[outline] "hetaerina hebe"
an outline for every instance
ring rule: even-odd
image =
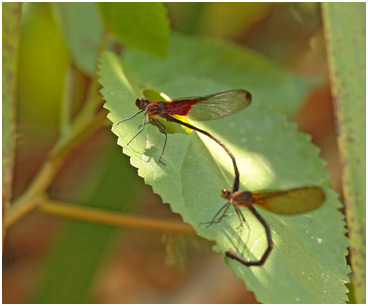
[[[160,162],[165,150],[167,139],[167,134],[165,130],[165,126],[157,119],[161,118],[165,119],[169,122],[174,122],[203,134],[207,136],[219,144],[231,158],[234,168],[235,176],[233,188],[233,193],[239,189],[239,173],[234,155],[229,150],[224,143],[209,133],[190,124],[173,117],[174,116],[182,116],[190,120],[199,121],[211,120],[221,118],[235,113],[246,107],[251,103],[252,95],[248,91],[239,89],[237,90],[231,90],[201,97],[184,98],[172,100],[167,102],[159,101],[154,102],[139,97],[136,101],[136,105],[140,111],[114,125],[115,126],[134,117],[143,112],[145,113],[142,124],[136,134],[126,145],[126,146],[143,131],[146,124],[146,118],[148,117],[150,122],[154,123],[165,136],[163,149],[159,159]]]
[[[241,210],[242,207],[250,209],[250,211],[262,225],[265,231],[267,239],[267,247],[260,260],[252,261],[247,261],[241,256],[236,253],[234,249],[230,249],[226,253],[227,256],[238,261],[247,266],[260,266],[264,264],[270,253],[273,247],[273,242],[269,225],[256,209],[253,205],[257,205],[276,214],[283,215],[293,215],[305,213],[315,209],[321,206],[325,200],[325,192],[319,187],[313,185],[308,187],[304,187],[281,191],[273,190],[269,190],[253,192],[248,191],[242,192],[233,192],[226,189],[222,189],[221,196],[229,201],[217,212],[217,213],[209,224],[219,223],[224,217],[228,216],[227,212],[231,206],[233,206],[242,226],[245,221],[245,218]]]

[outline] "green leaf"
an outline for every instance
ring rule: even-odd
[[[40,279],[37,284],[35,295],[31,303],[63,303],[67,304],[76,303],[88,303],[94,278],[101,264],[107,255],[117,229],[111,226],[79,221],[69,221],[59,234],[59,236],[49,254],[43,268]],[[140,181],[136,174],[135,168],[129,167],[127,158],[122,160],[121,151],[116,145],[112,137],[106,137],[102,147],[104,147],[103,152],[99,152],[98,157],[88,171],[84,174],[85,180],[73,190],[70,190],[67,201],[74,201],[86,206],[103,208],[116,211],[127,211],[136,208],[132,204],[138,200],[139,196],[137,192]]]
[[[54,142],[58,132],[61,105],[64,94],[66,76],[70,67],[70,56],[65,42],[62,36],[58,25],[51,10],[52,6],[48,3],[38,3],[23,3],[21,29],[21,38],[19,52],[18,81],[17,121],[19,122],[19,132],[25,141],[19,142],[19,153],[29,155],[40,150],[44,142]]]
[[[167,47],[170,29],[165,7],[162,3],[129,3],[99,3],[100,8],[107,27],[123,44],[133,47],[137,47],[150,52],[156,55],[165,55]]]
[[[248,268],[230,259],[224,259],[237,276],[246,282],[247,288],[254,291],[258,300],[264,303],[343,303],[346,299],[347,268],[345,258],[348,241],[345,236],[343,216],[337,209],[341,207],[336,193],[329,189],[328,175],[324,169],[325,164],[318,156],[319,150],[310,143],[310,137],[299,133],[294,125],[287,122],[285,116],[271,111],[256,98],[250,107],[236,114],[217,120],[193,124],[204,129],[224,142],[236,156],[241,174],[241,189],[257,190],[264,189],[283,189],[311,185],[324,186],[327,196],[326,203],[318,210],[302,215],[290,217],[280,216],[258,209],[271,227],[275,247],[264,266]],[[165,165],[157,161],[162,149],[164,138],[155,126],[150,125],[126,147],[127,142],[134,136],[143,119],[143,114],[113,127],[112,131],[119,137],[118,143],[124,147],[123,152],[131,157],[131,164],[139,169],[138,173],[166,203],[170,203],[173,212],[180,213],[184,221],[192,225],[200,236],[217,242],[216,251],[223,253],[232,247],[243,248],[239,243],[237,230],[239,221],[236,215],[227,217],[219,224],[207,228],[200,223],[210,221],[224,203],[219,194],[223,188],[231,188],[234,174],[230,159],[216,143],[207,137],[194,132],[189,135],[181,134],[169,134],[164,157]],[[101,68],[102,93],[106,100],[105,106],[110,112],[108,116],[114,124],[137,112],[134,102],[145,87],[163,90],[172,97],[198,95],[228,89],[216,81],[224,76],[217,76],[217,68],[228,76],[235,72],[230,64],[229,72],[219,60],[218,48],[206,55],[201,62],[193,55],[200,52],[198,42],[180,42],[187,52],[187,58],[179,50],[176,58],[172,47],[167,61],[151,62],[152,58],[133,51],[121,61],[110,52],[103,55]],[[267,244],[263,228],[249,212],[244,210],[251,232],[245,227],[240,234],[246,246],[244,256],[250,259],[261,256]],[[269,91],[259,77],[258,92],[264,91],[264,102],[280,96],[288,97],[286,86],[274,87]],[[273,73],[267,77],[277,84],[280,75],[288,79],[291,84],[297,84],[293,77],[282,72],[278,73],[272,69]],[[258,72],[254,66],[249,72],[252,76],[267,70],[267,61]],[[128,61],[130,67],[139,67],[136,78],[130,78],[131,71],[127,66]],[[239,87],[238,79],[230,78],[226,86]],[[243,64],[240,50],[236,49],[240,68]],[[300,99],[298,92],[288,91],[296,94],[289,99]],[[200,71],[207,71],[206,76],[199,76]],[[214,75],[209,78],[210,70]],[[183,74],[180,80],[180,70]]]
[[[235,39],[239,37],[248,30],[252,26],[256,26],[255,23],[264,18],[269,14],[271,8],[275,5],[274,3],[254,2],[237,2],[235,3],[217,2],[215,3],[208,3],[203,8],[203,12],[199,19],[200,23],[199,29],[201,33],[210,36]],[[221,23],[217,21],[221,19]]]
[[[94,74],[96,68],[99,45],[103,35],[102,21],[96,3],[56,3],[60,18],[63,33],[68,45],[70,52],[75,63],[78,68],[90,76]]]
[[[366,183],[366,158],[366,117],[365,113],[366,101],[366,73],[365,69],[366,65],[366,13],[366,3],[327,3],[323,4],[326,29],[327,43],[330,66],[330,72],[337,117],[337,123],[339,132],[338,141],[343,167],[343,176],[342,183],[346,208],[346,213],[349,230],[349,236],[351,240],[350,256],[353,273],[353,280],[355,292],[356,303],[365,303],[366,299]]]
[[[3,52],[2,56],[3,70],[2,86],[3,90],[2,97],[2,121],[3,125],[2,136],[2,167],[3,189],[3,207],[7,207],[10,203],[12,192],[12,186],[13,170],[15,146],[15,136],[16,124],[15,120],[16,110],[15,104],[16,100],[16,87],[17,67],[19,40],[20,27],[21,3],[4,3],[2,12],[3,22],[2,32],[3,36]]]
[[[245,88],[253,94],[253,102],[266,104],[275,110],[289,114],[295,113],[313,84],[315,84],[315,80],[303,78],[292,74],[279,65],[269,60],[263,56],[249,49],[242,48],[223,41],[203,37],[191,38],[176,34],[172,38],[166,59],[160,59],[142,51],[132,50],[127,50],[125,58],[130,67],[141,76],[141,82],[154,88],[158,88],[170,95],[172,91],[171,86],[167,86],[167,80],[176,81],[178,89],[175,93],[179,96],[204,94],[204,90],[197,86],[198,92],[191,91],[182,80],[188,77],[195,77],[217,81],[215,92],[237,88]]]
[[[168,10],[173,29],[181,33],[189,34],[193,34],[197,32],[198,28],[202,21],[203,16],[203,12],[208,3],[200,2],[166,2],[165,4]]]

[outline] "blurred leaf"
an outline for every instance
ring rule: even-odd
[[[107,27],[124,45],[141,48],[154,54],[162,56],[166,54],[167,45],[170,32],[169,21],[166,15],[166,9],[162,3],[108,3],[99,3],[100,8]]]
[[[99,45],[103,34],[102,21],[96,3],[55,3],[59,13],[62,29],[72,57],[77,67],[88,75],[92,76],[95,72]]]
[[[15,147],[15,119],[16,111],[15,107],[16,93],[16,88],[17,66],[20,27],[21,3],[4,3],[2,13],[3,20],[2,35],[3,51],[2,56],[3,70],[2,89],[3,87],[2,98],[2,122],[3,126],[2,135],[2,168],[3,190],[3,206],[7,207],[10,203],[11,193],[11,189],[13,174],[14,153]]]
[[[202,15],[199,19],[200,23],[198,32],[207,35],[218,37],[232,39],[230,38],[235,38],[244,33],[248,28],[268,14],[270,10],[275,4],[271,3],[251,2],[253,3],[241,3],[217,2],[215,3],[207,3],[203,9]]]
[[[31,302],[36,303],[87,303],[90,296],[90,291],[96,272],[108,253],[109,247],[116,232],[116,228],[103,225],[79,221],[69,221],[66,227],[62,232],[46,262],[35,296]],[[116,211],[129,210],[132,202],[137,201],[137,193],[139,182],[135,169],[129,166],[126,158],[122,158],[121,150],[115,146],[115,142],[112,137],[108,137],[108,143],[104,145],[104,152],[99,154],[99,158],[90,169],[90,173],[85,176],[82,186],[78,186],[77,194],[72,200],[82,204]]]
[[[338,141],[342,160],[343,176],[342,184],[346,206],[346,212],[349,229],[349,235],[352,244],[350,250],[352,268],[357,303],[365,303],[366,289],[366,186],[365,178],[366,157],[366,112],[365,108],[366,102],[366,68],[366,31],[366,3],[328,3],[323,4],[326,29],[327,43],[330,66],[330,72],[337,117],[337,123],[339,132]]]
[[[326,54],[324,50],[319,51],[316,47],[314,40],[320,29],[322,29],[321,4],[317,2],[289,2],[280,4],[273,3],[273,7],[265,18],[252,26],[251,30],[246,32],[239,40],[247,45],[279,63],[284,63],[286,65],[295,67],[295,63],[302,61],[304,65],[315,72],[316,66],[314,57],[317,56],[324,58]]]
[[[200,24],[203,11],[204,7],[208,5],[208,3],[198,2],[165,2],[165,4],[168,9],[168,13],[170,17],[171,26],[173,30],[183,33],[188,34],[195,34],[198,30],[198,25]]]
[[[49,137],[55,137],[58,130],[58,123],[61,100],[62,100],[65,80],[70,63],[69,54],[58,27],[51,13],[50,4],[44,3],[25,3],[22,10],[21,39],[19,49],[19,85],[17,111],[17,120],[19,124],[19,135],[21,135],[18,143],[27,148],[27,153],[42,145],[45,139]],[[21,155],[23,150],[19,150]]]
[[[274,113],[259,102],[259,98],[257,97],[249,108],[231,116],[208,122],[195,123],[223,141],[236,156],[241,174],[241,189],[257,190],[264,189],[283,189],[311,185],[323,185],[327,195],[326,203],[318,210],[307,214],[291,217],[279,216],[260,210],[272,229],[275,248],[264,266],[248,268],[230,259],[224,260],[230,265],[237,276],[246,282],[247,288],[254,291],[258,300],[264,303],[343,303],[346,299],[347,268],[345,258],[348,241],[345,235],[343,216],[337,209],[341,207],[336,194],[328,188],[328,176],[324,168],[325,163],[318,157],[318,149],[310,143],[310,137],[299,133],[294,125],[287,122],[284,115]],[[167,60],[153,61],[152,57],[131,51],[122,63],[115,55],[108,53],[103,56],[101,67],[101,82],[110,120],[115,123],[137,112],[134,102],[137,96],[141,95],[140,87],[154,88],[175,97],[212,93],[225,89],[240,87],[241,81],[232,74],[242,75],[247,80],[263,71],[268,71],[268,82],[262,82],[262,78],[258,77],[258,92],[263,94],[264,102],[283,96],[293,100],[300,100],[301,94],[288,88],[297,82],[293,76],[280,72],[270,63],[256,56],[260,70],[255,63],[248,71],[241,68],[247,64],[241,61],[248,56],[235,48],[230,48],[231,56],[221,59],[221,49],[228,49],[224,43],[212,49],[206,47],[207,41],[200,44],[195,40],[177,40],[173,43],[179,45],[187,52],[181,52],[179,47],[171,47],[170,54]],[[194,132],[190,135],[170,134],[164,156],[166,166],[158,162],[164,138],[155,126],[149,126],[122,151],[131,157],[131,164],[139,169],[138,173],[162,198],[163,202],[169,203],[173,212],[180,213],[184,221],[192,225],[200,236],[217,242],[216,250],[223,253],[231,247],[239,247],[237,229],[239,221],[236,215],[227,217],[219,224],[207,228],[199,223],[210,221],[224,202],[219,195],[222,188],[231,188],[233,180],[233,167],[228,157],[218,145],[210,139]],[[245,214],[251,231],[244,230],[241,234],[247,246],[246,258],[259,257],[267,246],[263,228],[246,209]],[[123,147],[132,138],[141,122],[143,115],[113,127],[113,131],[119,138],[118,143]],[[139,75],[132,80],[126,75],[128,63]],[[288,79],[288,85],[268,88],[272,81],[277,85],[282,77]],[[215,81],[228,77],[226,85]],[[240,72],[233,68],[237,60]]]
[[[208,93],[212,93],[198,87],[198,92],[193,92],[182,80],[186,77],[197,77],[216,81],[217,85],[214,92],[237,88],[243,88],[248,90],[252,93],[254,102],[268,105],[274,110],[291,114],[296,111],[313,84],[311,80],[294,75],[278,65],[259,54],[249,49],[241,48],[233,44],[203,37],[189,39],[187,36],[175,35],[172,39],[167,58],[160,59],[142,51],[127,50],[125,59],[132,69],[141,76],[141,82],[154,88],[158,88],[172,97],[202,95]],[[180,83],[180,90],[175,92],[175,96],[167,81]]]

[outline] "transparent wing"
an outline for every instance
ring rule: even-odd
[[[180,99],[171,101],[167,103],[167,108],[168,114],[185,116],[189,119],[199,121],[211,120],[227,116],[237,112],[248,106],[251,102],[252,96],[247,90],[231,90],[202,97]]]
[[[285,191],[265,191],[253,192],[252,195],[255,204],[259,205],[268,210],[274,213],[282,215],[292,215],[304,213],[315,209],[319,207],[324,203],[325,199],[325,193],[320,187],[312,186],[310,187],[305,187],[287,190]]]

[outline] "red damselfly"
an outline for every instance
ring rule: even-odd
[[[199,121],[211,120],[221,118],[235,113],[246,107],[251,103],[252,97],[251,93],[245,90],[240,89],[236,90],[231,90],[201,97],[184,98],[176,99],[167,102],[159,101],[154,102],[139,97],[136,101],[136,105],[141,111],[115,124],[115,126],[121,123],[131,119],[144,111],[145,114],[142,125],[136,134],[126,145],[127,146],[143,131],[146,124],[146,118],[148,117],[150,122],[154,123],[165,136],[164,146],[159,159],[160,162],[164,153],[167,140],[167,134],[165,130],[165,126],[157,119],[162,118],[170,122],[174,122],[203,134],[207,136],[216,142],[224,149],[231,159],[233,164],[235,175],[234,183],[232,191],[234,192],[239,189],[239,173],[235,158],[224,143],[209,133],[190,124],[173,117],[174,116],[182,116],[190,120]]]

